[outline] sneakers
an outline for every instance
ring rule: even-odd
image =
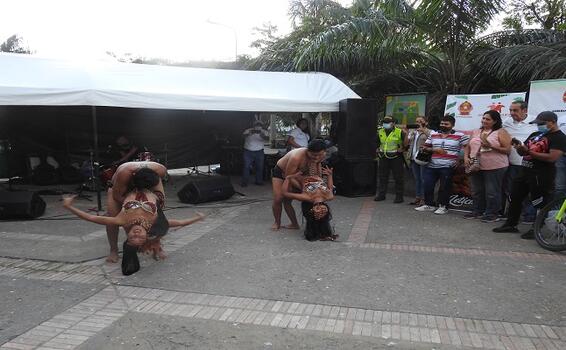
[[[444,206],[440,205],[434,212],[434,214],[441,215],[447,214],[448,213],[448,209]]]
[[[507,223],[504,223],[502,226],[494,228],[492,231],[498,233],[518,233],[519,231],[516,226],[512,226]]]
[[[529,225],[533,225],[535,221],[535,219],[533,218],[524,218],[521,222],[521,224]]]
[[[415,208],[415,210],[423,212],[433,212],[438,209],[435,208],[437,207],[430,206],[425,204]]]
[[[468,213],[463,216],[464,219],[473,220],[473,219],[477,219],[481,217],[481,214],[476,213],[472,212],[473,213]]]
[[[385,195],[379,195],[375,197],[374,200],[375,201],[384,201],[386,199]]]
[[[481,218],[481,220],[482,222],[487,223],[491,223],[496,222],[500,220],[497,215],[486,215]]]
[[[535,230],[531,229],[521,235],[520,238],[523,239],[531,240],[535,238],[534,235],[534,231]]]

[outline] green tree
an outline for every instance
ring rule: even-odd
[[[29,48],[24,45],[24,43],[23,38],[16,34],[15,34],[11,36],[10,36],[6,41],[1,44],[0,45],[0,52],[7,52],[16,53],[31,54],[32,52]]]
[[[479,36],[488,26],[492,25],[495,17],[502,9],[504,0],[423,0],[419,1],[387,0],[356,0],[350,8],[345,9],[337,16],[335,11],[325,11],[316,6],[324,3],[332,8],[337,6],[330,1],[311,0],[318,16],[328,16],[310,20],[310,12],[292,6],[292,18],[297,27],[292,33],[267,47],[253,64],[261,69],[292,70],[296,71],[317,70],[329,72],[343,79],[361,95],[367,97],[380,97],[390,93],[424,91],[429,92],[429,103],[438,114],[442,111],[446,94],[508,91],[512,87],[526,89],[529,80],[534,76],[541,76],[547,66],[545,77],[561,77],[566,70],[562,65],[562,48],[564,36],[561,32],[528,30],[518,31],[503,31],[484,37]],[[529,61],[532,54],[543,54],[545,58],[553,60],[545,62],[541,59]],[[304,8],[310,8],[305,1],[300,1]]]
[[[253,41],[250,45],[250,47],[258,49],[263,50],[274,43],[278,39],[277,34],[278,28],[274,25],[269,22],[263,23],[261,27],[255,27],[252,29],[253,35],[257,37],[257,39]]]
[[[534,25],[542,29],[551,30],[566,29],[566,0],[510,0],[510,7],[509,16],[505,18],[503,24],[508,29],[521,30],[527,25]]]

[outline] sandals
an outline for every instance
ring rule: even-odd
[[[339,235],[335,234],[332,235],[320,238],[319,241],[336,241],[337,238],[339,238]]]

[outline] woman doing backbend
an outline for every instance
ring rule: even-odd
[[[130,176],[120,176],[123,172],[117,172],[114,177],[112,191],[109,191],[109,202],[122,202],[121,208],[115,216],[98,216],[90,214],[72,206],[74,196],[64,197],[63,206],[82,219],[109,227],[124,227],[127,237],[124,248],[128,245],[144,252],[151,252],[156,259],[166,257],[161,247],[160,240],[166,233],[169,227],[179,227],[189,225],[204,218],[204,215],[199,213],[193,218],[180,220],[172,219],[167,220],[163,214],[163,209],[165,197],[160,177],[155,170],[151,169],[146,162],[135,162],[139,164],[126,163],[120,166],[127,170],[137,169],[131,172]],[[124,180],[129,181],[124,184]]]
[[[286,198],[298,200],[302,202],[301,204],[303,215],[307,221],[305,231],[305,238],[310,241],[321,240],[329,240],[334,241],[339,236],[334,234],[330,222],[332,216],[329,207],[326,202],[334,199],[333,188],[332,168],[324,167],[322,170],[322,175],[328,178],[326,183],[322,177],[316,176],[312,176],[302,177],[300,172],[293,175],[287,176],[283,184],[283,194]],[[302,179],[303,186],[302,193],[294,193],[291,184],[293,179]]]

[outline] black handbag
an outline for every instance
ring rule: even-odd
[[[431,161],[432,157],[432,153],[428,152],[424,152],[420,150],[418,150],[416,155],[415,158],[416,163],[420,165],[426,165]]]

